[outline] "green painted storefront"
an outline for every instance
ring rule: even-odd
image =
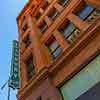
[[[100,55],[98,56],[92,61],[81,71],[76,75],[69,81],[64,84],[60,89],[63,96],[64,100],[74,100],[84,93],[92,87],[97,83],[100,82]]]

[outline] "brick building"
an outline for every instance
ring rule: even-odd
[[[84,100],[100,100],[100,0],[29,0],[21,12],[18,16],[17,19],[19,34],[20,57],[20,71],[21,83],[21,87],[18,92],[17,96],[18,100]]]

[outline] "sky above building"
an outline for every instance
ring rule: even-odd
[[[0,88],[1,88],[4,83],[8,80],[11,64],[12,48],[12,40],[17,39],[18,37],[18,31],[17,27],[16,18],[17,17],[19,13],[22,9],[28,0],[0,0]],[[7,100],[7,94],[8,88],[7,86],[2,90],[0,89],[0,100]],[[11,95],[10,100],[16,100],[16,91],[11,90]]]

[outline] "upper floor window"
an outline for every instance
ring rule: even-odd
[[[86,18],[86,22],[89,24],[93,23],[100,15],[100,9],[96,9]]]
[[[25,24],[22,29],[25,33],[26,32],[28,28],[28,26],[29,25]]]
[[[45,10],[46,10],[49,4],[46,0],[42,8]]]
[[[64,6],[70,1],[68,0],[59,0],[60,4]]]
[[[58,12],[56,8],[52,8],[49,14],[48,15],[53,21],[59,14],[59,10]]]
[[[27,74],[28,76],[27,77],[29,81],[35,73],[35,67],[33,61],[33,57],[31,55],[29,59],[28,58],[26,62]]]
[[[78,16],[83,20],[84,20],[92,13],[95,8],[92,6],[85,4],[87,5],[85,5],[80,9],[82,10],[80,10],[75,14]]]
[[[30,45],[31,41],[29,37],[29,35],[27,35],[23,41],[25,46],[25,48],[26,48]]]
[[[100,9],[98,9],[90,5],[86,4],[82,5],[81,9],[79,9],[76,13],[77,17],[78,16],[83,20],[84,20],[89,24],[93,23],[100,15]]]
[[[70,43],[74,42],[74,40],[78,37],[78,33],[81,31],[72,23],[70,22],[66,22],[65,20],[65,22],[59,29],[60,32],[64,35],[65,39],[66,39],[70,42],[72,42]],[[74,36],[72,39],[73,34]],[[70,40],[70,38],[71,38],[71,39]]]
[[[41,96],[36,99],[38,100],[42,100],[42,97]]]
[[[40,31],[43,33],[47,30],[48,26],[46,22],[44,20],[40,27]]]
[[[53,59],[57,59],[61,53],[62,51],[62,49],[56,40],[52,40],[48,45],[49,51],[50,51],[53,58]]]
[[[39,19],[41,15],[39,11],[35,16],[36,20],[38,20]]]

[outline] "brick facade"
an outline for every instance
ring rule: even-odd
[[[98,0],[61,0],[64,1],[68,1],[67,3],[63,4],[58,0],[29,0],[29,1],[25,6],[17,18],[18,27],[19,33],[20,57],[20,71],[21,83],[21,87],[18,92],[18,100],[49,100],[63,100],[62,96],[58,88],[59,87],[63,85],[65,81],[67,81],[70,79],[84,67],[90,61],[97,55],[100,53],[100,1]],[[78,15],[77,17],[77,13],[85,4],[88,4],[95,7],[95,9],[99,12],[94,16],[96,16],[92,22],[88,18],[84,20],[82,20]],[[59,56],[55,59],[53,57],[53,51],[52,54],[48,48],[48,44],[53,43],[51,42],[55,40],[58,44],[61,49],[61,52]],[[65,26],[66,22],[67,24],[72,23],[76,26],[75,33],[74,31],[72,36],[71,34],[70,36],[65,38],[61,31]],[[35,73],[30,80],[28,79],[27,66],[26,62],[30,57],[32,55],[33,59]]]

